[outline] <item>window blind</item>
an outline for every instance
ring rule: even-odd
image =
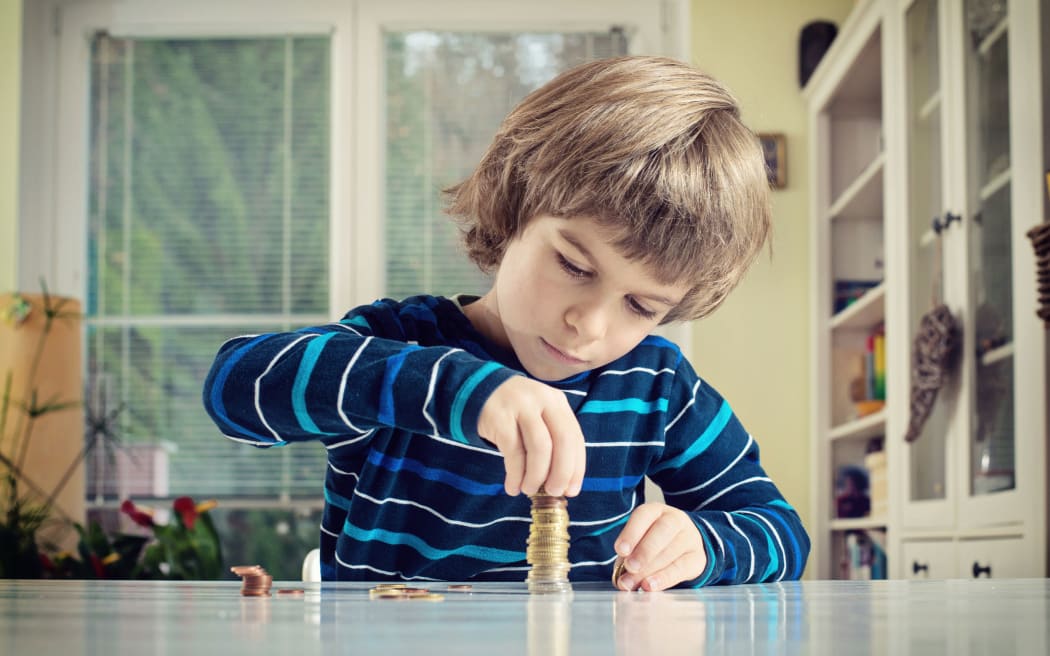
[[[385,160],[386,250],[386,274],[387,296],[398,298],[424,292],[444,295],[485,292],[490,283],[461,252],[457,227],[444,213],[440,191],[468,176],[483,154],[504,117],[526,95],[566,69],[586,61],[627,53],[627,40],[621,29],[599,32],[475,32],[389,31],[384,38],[386,142]]]
[[[92,40],[90,196],[88,226],[89,272],[85,308],[88,416],[95,420],[113,415],[105,431],[120,439],[121,449],[108,442],[90,453],[88,498],[183,495],[316,497],[323,474],[323,448],[271,449],[265,453],[222,438],[204,411],[201,400],[202,382],[219,344],[233,335],[287,329],[328,320],[329,41],[323,37],[220,39],[117,39],[101,33]],[[100,432],[89,427],[89,441]]]

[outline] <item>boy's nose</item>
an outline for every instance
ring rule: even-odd
[[[588,341],[600,339],[605,336],[608,325],[608,312],[599,302],[579,302],[574,304],[566,311],[565,318],[566,323],[582,338]]]

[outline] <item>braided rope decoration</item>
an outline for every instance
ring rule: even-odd
[[[955,319],[946,305],[940,303],[922,317],[919,329],[913,344],[911,379],[910,419],[905,436],[905,442],[913,442],[918,438],[936,400],[938,392],[950,374],[960,342],[961,332]]]
[[[1032,228],[1026,234],[1031,241],[1035,252],[1037,270],[1036,275],[1039,306],[1036,311],[1037,316],[1043,320],[1045,327],[1050,328],[1050,223],[1043,223]]]

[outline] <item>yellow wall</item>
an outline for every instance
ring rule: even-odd
[[[740,100],[745,122],[758,132],[779,132],[787,135],[787,188],[774,192],[774,237],[772,258],[762,255],[740,286],[712,316],[695,324],[693,360],[699,372],[728,400],[759,443],[764,467],[808,525],[810,510],[809,280],[807,126],[805,106],[798,85],[798,39],[801,28],[811,20],[826,19],[840,26],[854,4],[853,0],[692,0],[692,62],[724,82]]]
[[[17,246],[18,176],[20,79],[22,8],[22,0],[0,0],[0,292],[16,289]]]

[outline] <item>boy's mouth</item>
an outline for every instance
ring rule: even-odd
[[[586,361],[578,358],[565,352],[554,346],[542,338],[540,338],[542,343],[548,352],[556,359],[566,364],[579,366],[580,365],[585,365]]]

